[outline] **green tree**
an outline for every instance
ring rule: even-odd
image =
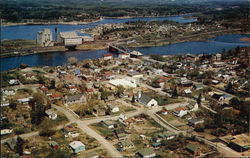
[[[105,101],[106,101],[108,97],[110,94],[108,91],[105,90],[101,92],[101,99]]]
[[[196,101],[197,101],[197,104],[200,105],[201,103],[201,99],[202,97],[200,93],[199,95]]]
[[[123,86],[119,85],[117,88],[116,94],[119,96],[122,96],[120,95],[124,94],[125,88]]]
[[[131,102],[134,103],[135,101],[135,96],[133,94]]]
[[[48,88],[52,89],[55,89],[56,87],[56,83],[54,79],[50,81],[50,87]]]
[[[23,155],[23,149],[24,141],[19,135],[17,138],[16,147],[15,145],[15,150],[18,154]]]
[[[172,89],[172,97],[174,97],[178,96],[177,89],[176,87]]]
[[[229,93],[234,93],[234,90],[233,85],[230,81],[225,88],[225,91]]]
[[[9,105],[11,109],[16,110],[17,105],[17,101],[13,100],[10,100],[10,105]]]
[[[31,123],[37,125],[39,125],[42,121],[45,115],[45,108],[43,104],[36,104],[35,109],[35,110],[31,112]]]

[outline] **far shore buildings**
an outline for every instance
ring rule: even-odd
[[[38,32],[37,34],[37,38],[36,40],[37,44],[42,46],[43,47],[53,46],[54,45],[53,42],[52,33],[50,29],[43,29],[43,30]]]

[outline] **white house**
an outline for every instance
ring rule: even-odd
[[[9,82],[10,85],[18,85],[19,83],[19,81],[15,79],[10,79]]]
[[[13,131],[12,129],[2,129],[1,131],[1,135],[11,134]]]
[[[57,114],[54,110],[50,109],[49,109],[45,111],[46,115],[51,119],[53,120],[57,119]]]
[[[126,53],[120,53],[118,56],[118,58],[125,59],[130,57],[130,54]]]
[[[184,94],[189,95],[187,94],[192,94],[192,93],[191,89],[185,89],[184,92]]]
[[[129,75],[130,77],[138,79],[139,78],[143,78],[143,74],[140,73],[136,71],[132,71],[128,73],[128,77]]]
[[[16,93],[14,89],[5,89],[4,91],[3,89],[3,94],[7,95],[8,96],[12,96],[16,94],[14,93]]]
[[[120,114],[119,118],[118,119],[119,122],[124,123],[125,120],[127,120],[127,118],[124,114]]]
[[[158,102],[156,100],[145,94],[143,94],[140,92],[138,92],[137,99],[138,102],[146,106],[147,107],[151,107],[159,105],[158,104]]]
[[[63,131],[65,135],[65,137],[70,137],[74,138],[79,136],[79,132],[77,128],[73,126],[69,125],[67,127],[66,125],[63,129]]]
[[[187,114],[188,112],[188,110],[184,107],[179,107],[174,110],[173,114],[179,117],[181,117]]]
[[[1,107],[9,106],[9,104],[10,106],[9,101],[4,100],[2,101],[1,102]]]
[[[73,151],[73,153],[78,153],[85,150],[86,149],[84,144],[80,141],[74,141],[69,144],[69,145]]]
[[[111,120],[107,120],[105,121],[101,121],[103,125],[110,129],[113,129],[115,127],[116,123],[116,122]]]
[[[111,104],[106,105],[108,106],[109,110],[113,113],[119,112],[119,107]]]
[[[103,54],[103,58],[104,60],[108,60],[113,59],[113,55],[111,54]]]
[[[31,99],[33,99],[33,97],[26,97],[28,98],[24,98],[18,99],[18,102],[24,104],[28,104]]]
[[[190,112],[197,111],[199,107],[197,103],[196,103],[193,105],[189,104],[189,105],[186,106],[188,107]]]

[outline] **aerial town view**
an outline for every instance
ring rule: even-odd
[[[250,0],[244,0],[61,0],[0,0],[0,23],[1,27],[0,38],[0,78],[1,96],[0,117],[1,137],[0,158],[185,158],[250,157],[250,22]]]

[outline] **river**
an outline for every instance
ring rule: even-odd
[[[147,17],[133,18],[119,19],[115,19],[107,18],[109,19],[104,19],[100,21],[87,24],[75,25],[62,24],[50,25],[25,25],[9,26],[1,27],[1,40],[10,40],[19,39],[34,40],[36,39],[36,35],[38,31],[40,31],[45,28],[51,29],[53,33],[53,37],[55,37],[55,33],[54,30],[56,26],[58,30],[58,32],[65,32],[78,30],[83,29],[96,27],[96,26],[104,24],[108,24],[125,23],[131,21],[160,21],[169,20],[174,21],[180,23],[188,23],[193,22],[197,20],[196,18],[188,18],[184,17],[190,15],[191,14],[187,14],[184,16],[178,16],[158,17]]]
[[[240,41],[240,38],[246,37],[250,38],[250,35],[242,34],[229,34],[227,35],[219,36],[212,38],[207,41],[201,42],[186,42],[154,47],[136,48],[132,50],[137,50],[141,52],[145,55],[156,54],[164,55],[175,54],[180,54],[189,53],[193,54],[208,53],[214,53],[221,52],[223,49],[228,50],[239,46],[241,47],[250,46],[249,42]],[[103,54],[107,53],[107,50],[95,50],[91,51],[74,51],[60,52],[46,53],[24,56],[16,57],[2,58],[0,59],[1,67],[1,71],[12,69],[17,67],[23,63],[27,64],[30,66],[54,66],[66,64],[69,57],[76,57],[80,61],[85,59],[89,59],[100,58]]]

